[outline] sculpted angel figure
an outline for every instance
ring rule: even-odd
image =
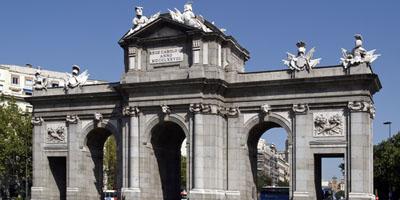
[[[345,69],[352,65],[354,65],[362,63],[371,63],[377,59],[380,55],[379,54],[375,54],[376,49],[368,51],[366,50],[362,47],[363,43],[363,39],[361,34],[357,34],[354,36],[355,40],[355,46],[352,51],[349,54],[346,49],[342,48],[342,53],[343,57],[341,58],[341,62],[343,66]]]
[[[305,49],[306,44],[302,41],[300,41],[295,45],[298,47],[298,51],[297,56],[294,55],[290,53],[287,53],[287,60],[283,60],[284,64],[288,66],[290,69],[300,71],[306,70],[310,70],[316,66],[320,62],[321,58],[316,59],[312,59],[313,57],[313,53],[315,52],[315,48],[312,48],[307,54],[306,51],[306,47]]]
[[[33,86],[35,90],[43,90],[41,89],[47,90],[48,79],[44,77],[41,75],[41,71],[40,68],[36,71],[34,79],[34,84]]]
[[[65,85],[64,89],[66,90],[71,89],[76,87],[81,86],[85,84],[89,76],[89,75],[86,69],[83,73],[79,74],[80,70],[80,67],[77,65],[73,65],[72,68],[72,73],[67,75],[68,78],[65,81],[66,84]]]

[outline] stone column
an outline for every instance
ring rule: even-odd
[[[128,138],[129,142],[124,142],[122,143],[129,145],[123,150],[128,152],[128,175],[129,173],[128,181],[128,185],[123,187],[123,196],[127,199],[140,199],[140,192],[139,162],[140,156],[139,151],[140,147],[139,122],[139,109],[136,107],[129,106],[124,108],[124,115],[129,117],[129,137],[125,138]]]
[[[310,151],[308,138],[306,136],[307,134],[312,133],[312,116],[308,114],[309,108],[307,104],[294,104],[293,107],[293,119],[294,127],[293,132],[294,136],[293,147],[294,153],[293,151],[294,161],[293,166],[295,174],[291,176],[295,179],[292,180],[293,184],[293,200],[307,200],[316,198],[312,191],[315,191],[314,183],[314,178],[313,169],[314,167],[313,156]]]
[[[82,161],[81,158],[82,158],[79,143],[80,145],[80,132],[81,124],[79,119],[77,115],[67,115],[66,120],[67,125],[68,143],[67,169],[67,200],[79,200],[80,198],[79,194],[82,190],[79,188],[83,185],[81,181],[82,179],[82,175],[79,166]]]
[[[194,187],[190,189],[189,197],[194,200],[207,199],[212,199],[217,200],[222,199],[226,199],[226,142],[226,122],[225,115],[238,115],[238,109],[236,108],[229,109],[223,108],[218,108],[214,105],[194,104],[196,105],[191,105],[190,109],[193,114],[194,125],[193,142],[193,151],[194,183]]]
[[[349,199],[354,200],[371,200],[375,199],[373,192],[373,144],[372,140],[373,136],[372,131],[372,118],[374,117],[375,111],[374,106],[369,102],[362,102],[358,101],[356,102],[349,102],[348,107],[350,112],[349,116],[350,126],[349,131],[350,131],[349,164],[348,171],[350,179],[347,184],[350,184],[349,191]]]
[[[245,162],[247,158],[242,156],[246,154],[247,152],[244,153],[244,149],[246,144],[241,144],[240,141],[241,141],[240,137],[243,125],[243,119],[237,116],[231,116],[227,117],[227,129],[226,133],[227,145],[226,143],[227,148],[226,153],[227,158],[226,175],[227,189],[226,194],[227,200],[239,200],[245,198],[245,193],[241,194],[241,190],[243,185],[246,181],[246,175],[238,175],[243,173],[243,168],[237,166],[246,166]]]
[[[46,133],[44,124],[44,120],[40,117],[33,117],[32,121],[33,127],[32,147],[33,179],[33,185],[31,189],[31,199],[34,200],[45,199],[45,192],[47,176],[45,174],[47,173],[46,169],[48,168],[45,155],[43,151],[44,137]]]

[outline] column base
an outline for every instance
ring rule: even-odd
[[[127,199],[125,200],[134,199],[140,199],[140,195],[141,193],[140,188],[123,188],[122,187],[121,192],[122,199]]]
[[[225,200],[225,191],[223,190],[216,190],[198,189],[193,189],[189,191],[189,199],[192,200]]]
[[[67,192],[67,200],[78,200],[80,199],[79,194],[79,188],[75,187],[67,187],[66,194]]]
[[[309,192],[301,192],[295,191],[293,194],[293,200],[307,200],[312,199],[309,194]]]
[[[226,198],[226,200],[241,200],[240,191],[227,191],[225,192]]]
[[[375,196],[374,194],[364,193],[360,193],[350,192],[349,195],[349,200],[375,200]]]
[[[31,187],[31,200],[38,200],[47,199],[45,198],[44,197],[44,187]]]

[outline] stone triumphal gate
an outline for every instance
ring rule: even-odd
[[[369,62],[348,60],[347,66],[314,67],[310,55],[304,56],[305,43],[298,43],[299,53],[286,63],[292,68],[283,70],[245,73],[244,68],[245,61],[249,59],[249,53],[232,37],[225,34],[209,22],[194,18],[189,20],[172,12],[168,14],[155,15],[141,22],[137,19],[135,26],[119,42],[124,51],[125,71],[120,82],[103,84],[79,86],[79,76],[71,75],[76,80],[64,88],[38,89],[29,100],[34,106],[33,167],[32,199],[101,199],[103,183],[103,148],[105,140],[111,135],[116,137],[118,166],[117,181],[118,190],[123,199],[153,200],[157,199],[178,200],[180,190],[180,167],[181,145],[187,145],[187,189],[191,200],[227,199],[244,200],[257,199],[256,179],[257,165],[257,142],[264,132],[275,127],[283,127],[288,134],[290,171],[290,196],[294,199],[320,199],[321,181],[321,157],[343,157],[345,161],[345,189],[348,199],[373,199],[372,122],[374,114],[372,95],[381,88],[378,76],[372,72]],[[141,7],[137,12],[140,19]]]

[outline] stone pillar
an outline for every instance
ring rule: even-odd
[[[80,145],[80,134],[81,124],[79,119],[77,115],[68,115],[66,118],[67,127],[68,141],[68,145],[67,168],[67,200],[78,200],[81,198],[79,195],[82,190],[80,187],[82,187],[82,176],[81,171],[79,166],[82,162],[81,157],[82,159],[79,143]]]
[[[47,176],[46,175],[48,167],[46,160],[46,156],[43,151],[44,137],[46,133],[44,124],[44,120],[40,117],[33,117],[32,121],[33,127],[32,147],[33,179],[33,185],[31,189],[31,199],[33,200],[46,199],[46,195],[45,192]]]
[[[239,117],[227,117],[227,130],[226,134],[227,140],[227,169],[226,175],[227,183],[226,200],[236,200],[245,199],[245,192],[239,190],[243,189],[243,185],[246,181],[246,175],[238,175],[243,173],[243,168],[237,166],[246,166],[245,162],[247,158],[244,156],[248,152],[244,152],[245,144],[240,144],[241,140],[240,137],[243,125],[243,118]]]
[[[219,200],[220,199],[226,199],[226,145],[225,141],[226,139],[226,121],[225,116],[233,113],[230,109],[222,108],[218,108],[214,105],[195,104],[197,105],[191,105],[191,110],[193,114],[194,125],[193,142],[193,155],[194,179],[193,177],[194,184],[189,193],[189,198],[194,200],[207,199]],[[234,108],[232,109],[236,110],[236,116],[238,113],[238,109]]]
[[[293,121],[294,127],[293,131],[294,137],[293,148],[294,164],[293,162],[294,173],[296,173],[291,176],[295,179],[292,181],[293,193],[293,200],[303,200],[316,199],[315,194],[312,192],[315,191],[314,182],[314,167],[313,156],[310,151],[309,147],[309,143],[308,139],[305,135],[312,133],[312,116],[308,114],[309,108],[307,104],[297,104],[293,106]]]
[[[140,147],[139,122],[139,109],[136,107],[129,106],[124,109],[124,115],[129,117],[129,132],[128,137],[124,137],[124,139],[127,138],[129,142],[122,142],[128,146],[123,148],[124,151],[129,152],[127,158],[128,158],[127,162],[130,163],[126,166],[129,166],[127,171],[128,175],[128,182],[126,186],[122,189],[123,196],[127,199],[140,199],[140,192],[139,162],[140,156],[139,151]]]
[[[350,133],[349,161],[350,161],[348,171],[350,179],[349,195],[349,200],[371,200],[375,199],[373,192],[373,144],[372,140],[373,136],[372,131],[372,119],[375,113],[374,106],[369,102],[349,102],[348,107],[350,111],[350,124]]]

